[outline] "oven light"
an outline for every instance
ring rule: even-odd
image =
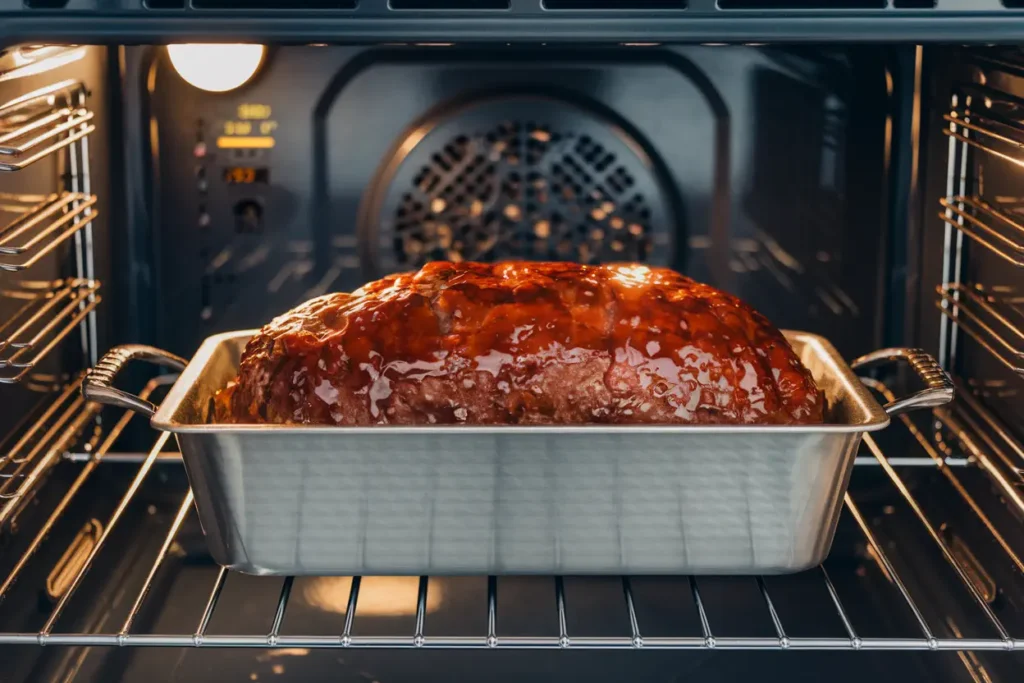
[[[226,92],[239,87],[249,81],[259,68],[265,55],[264,45],[248,44],[174,44],[167,47],[171,62],[176,72],[187,82],[197,88],[212,92]]]

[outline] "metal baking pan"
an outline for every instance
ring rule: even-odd
[[[343,427],[210,424],[211,396],[235,377],[242,349],[255,330],[216,335],[205,341],[190,363],[153,347],[125,346],[112,349],[82,383],[86,398],[150,414],[153,427],[176,434],[212,555],[219,564],[247,573],[289,575],[556,574],[762,574],[797,572],[822,562],[829,550],[854,459],[863,434],[887,427],[890,415],[949,402],[953,384],[931,357],[918,350],[886,349],[854,361],[854,367],[898,359],[910,362],[928,388],[882,408],[826,339],[800,331],[784,333],[827,397],[829,424],[808,426],[413,426]],[[111,386],[124,363],[139,357],[183,371],[160,408]]]

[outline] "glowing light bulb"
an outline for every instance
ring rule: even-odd
[[[177,73],[187,82],[197,88],[212,92],[226,92],[239,87],[251,79],[259,68],[265,55],[264,45],[248,44],[174,44],[167,47],[172,65]]]

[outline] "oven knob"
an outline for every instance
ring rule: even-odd
[[[235,205],[234,210],[236,231],[240,233],[257,233],[262,232],[263,228],[262,217],[263,219],[263,209],[260,203],[254,200],[242,200]]]

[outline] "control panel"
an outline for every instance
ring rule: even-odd
[[[245,236],[258,237],[265,231],[265,209],[271,184],[272,151],[275,141],[272,134],[277,122],[270,120],[273,108],[267,104],[242,103],[237,107],[234,118],[208,121],[201,118],[196,120],[196,138],[194,147],[196,208],[195,224],[199,235],[199,257],[203,264],[200,289],[200,318],[207,322],[214,318],[217,305],[235,297],[238,277],[236,256],[259,246],[246,244]]]

